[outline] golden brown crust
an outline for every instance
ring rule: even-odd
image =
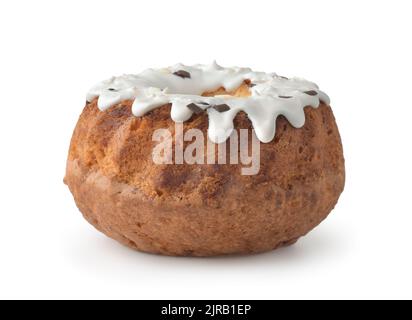
[[[272,142],[261,145],[261,169],[258,175],[246,176],[240,174],[242,165],[155,165],[152,160],[152,135],[155,129],[166,128],[174,132],[175,124],[170,118],[170,106],[165,106],[154,110],[143,117],[137,118],[131,114],[131,101],[124,101],[103,112],[99,111],[95,100],[85,107],[74,132],[70,148],[65,180],[73,194],[78,206],[88,221],[107,235],[129,246],[143,251],[171,255],[184,255],[205,256],[222,254],[259,252],[269,250],[293,242],[319,224],[331,211],[344,187],[344,161],[339,133],[330,107],[322,103],[318,109],[305,108],[306,122],[302,129],[294,129],[283,116],[278,118],[276,136]],[[208,122],[206,115],[194,115],[190,121],[184,123],[184,129],[199,128],[206,134]],[[235,120],[235,128],[252,128],[245,114],[239,113]]]

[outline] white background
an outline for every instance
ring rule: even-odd
[[[412,237],[411,174],[412,9],[410,1],[168,1],[14,1],[0,2],[0,151],[0,298],[176,298],[265,298],[412,298]],[[255,256],[204,259],[161,257],[134,252],[101,235],[84,221],[62,179],[71,134],[85,101],[85,93],[94,83],[114,75],[137,72],[149,67],[161,67],[178,63],[209,63],[214,59],[224,66],[238,65],[288,76],[301,76],[316,82],[330,95],[344,145],[347,174],[346,188],[336,208],[328,219],[293,247]]]

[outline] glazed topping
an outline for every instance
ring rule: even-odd
[[[124,75],[101,82],[91,89],[87,96],[88,102],[98,97],[98,108],[103,111],[124,100],[133,100],[132,113],[139,118],[153,109],[171,103],[171,118],[176,122],[183,122],[189,120],[193,114],[207,113],[209,120],[208,135],[212,142],[219,143],[224,142],[231,134],[234,128],[233,121],[238,112],[242,111],[246,113],[251,121],[257,136],[261,142],[270,142],[275,136],[276,118],[280,115],[284,115],[295,128],[303,127],[305,120],[304,107],[309,106],[317,108],[321,101],[329,105],[329,99],[327,95],[318,89],[317,85],[313,83],[300,78],[287,78],[271,73],[255,72],[248,68],[223,68],[214,62],[210,65],[199,65],[189,66],[178,64],[172,67],[161,69],[149,69],[137,75]],[[228,92],[232,92],[241,86],[245,81],[249,83],[250,97],[237,97],[229,95],[218,95],[211,97],[201,96],[206,92],[212,92],[222,87]]]

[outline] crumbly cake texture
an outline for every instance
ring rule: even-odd
[[[152,156],[153,147],[152,136],[155,129],[166,128],[174,133],[175,123],[170,117],[170,104],[154,109],[140,118],[132,115],[132,100],[122,101],[104,111],[99,110],[95,99],[85,106],[75,129],[70,146],[65,180],[86,220],[106,235],[134,249],[146,252],[177,256],[209,256],[231,254],[246,254],[267,251],[293,243],[324,220],[335,205],[344,187],[345,176],[342,146],[337,126],[330,106],[322,102],[317,109],[308,107],[304,109],[306,121],[301,129],[293,128],[283,116],[277,117],[275,138],[270,142],[261,144],[261,166],[258,175],[246,176],[239,174],[243,164],[211,165],[158,165],[153,163]],[[206,136],[208,127],[208,117],[204,114],[195,114],[183,124],[184,129],[199,128]],[[239,112],[234,119],[235,130],[253,128],[245,113]],[[242,96],[241,91],[247,91],[244,84],[233,94]],[[206,95],[226,93],[223,88]]]

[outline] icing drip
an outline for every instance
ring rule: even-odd
[[[316,84],[300,78],[287,78],[272,74],[261,72],[255,72],[248,68],[223,68],[215,62],[210,65],[200,65],[188,66],[181,64],[162,69],[148,69],[137,75],[126,75],[111,78],[96,85],[88,93],[86,100],[90,101],[98,97],[98,108],[103,111],[124,100],[134,100],[132,108],[133,115],[139,117],[154,109],[167,104],[171,104],[171,118],[176,122],[183,122],[189,120],[193,113],[207,112],[209,119],[208,135],[212,142],[219,143],[224,142],[231,134],[234,128],[233,121],[238,112],[242,111],[246,113],[251,121],[259,141],[266,143],[271,141],[275,135],[276,118],[280,115],[284,115],[294,127],[299,128],[303,126],[305,121],[304,107],[309,106],[317,108],[321,101],[329,105],[329,99],[327,95],[318,89]],[[214,91],[222,87],[228,92],[236,90],[246,80],[250,80],[250,97],[236,97],[229,95],[223,95],[211,97],[203,97],[202,93]]]

